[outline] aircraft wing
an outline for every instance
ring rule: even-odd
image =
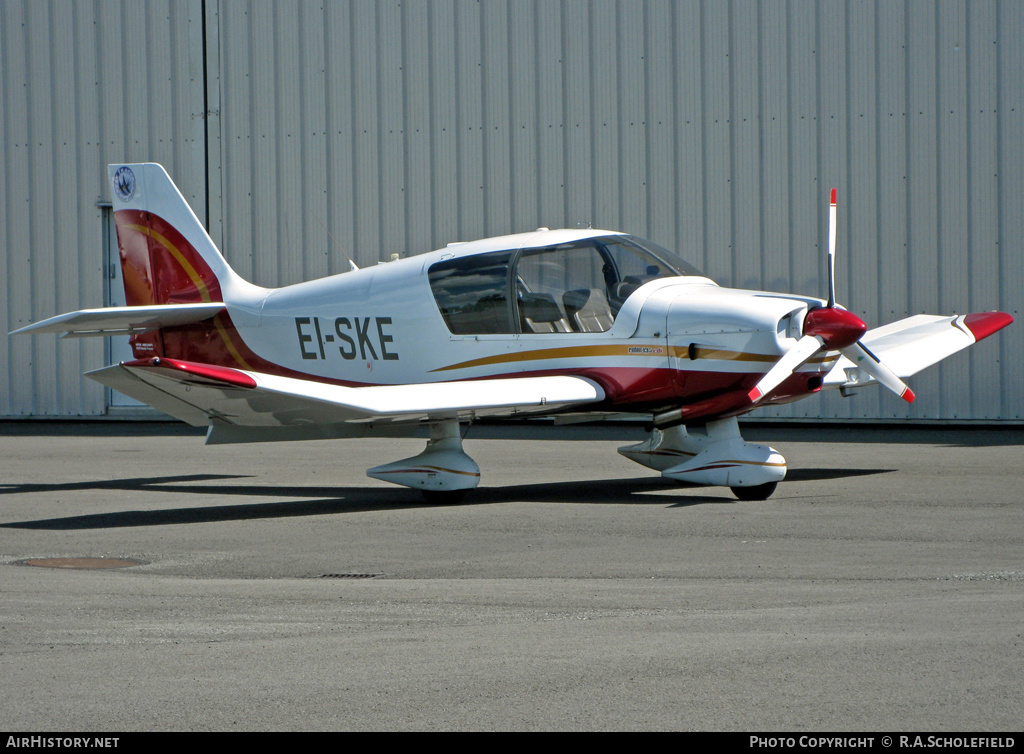
[[[901,379],[909,377],[924,369],[994,333],[1013,322],[1012,317],[999,311],[973,314],[948,316],[917,315],[868,331],[859,341]],[[845,356],[841,356],[836,364],[826,377],[824,383],[826,387],[854,387],[874,383],[873,379]]]
[[[15,331],[10,334],[34,333],[62,333],[62,337],[81,337],[138,333],[165,327],[184,325],[202,321],[213,317],[225,308],[225,303],[211,303],[113,307],[83,310],[63,314],[38,322]]]
[[[599,401],[605,397],[603,390],[589,379],[572,376],[529,377],[382,386],[350,387],[163,358],[151,358],[110,366],[86,374],[91,378],[195,426],[253,428],[258,436],[260,428],[305,427],[350,423],[384,423],[545,413],[562,407]],[[224,431],[221,435],[235,438],[221,441],[247,441],[246,431]],[[282,435],[264,432],[262,439],[284,439]]]

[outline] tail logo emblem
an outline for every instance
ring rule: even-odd
[[[123,202],[127,202],[131,200],[135,193],[136,187],[136,180],[133,172],[128,166],[123,166],[116,171],[113,178],[113,184],[114,190],[118,197]]]

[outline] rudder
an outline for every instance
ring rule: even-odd
[[[228,265],[185,199],[162,166],[154,163],[108,165],[108,175],[111,182],[114,216],[127,305],[142,306],[169,304],[223,302],[225,290],[240,280]]]

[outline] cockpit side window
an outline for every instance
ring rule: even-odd
[[[513,251],[503,251],[494,253],[443,260],[430,267],[428,274],[434,298],[449,329],[453,334],[501,334],[518,332],[513,316],[509,292],[509,264]]]
[[[614,279],[614,270],[597,246],[590,242],[579,242],[540,249],[524,251],[516,267],[517,299],[523,332],[603,332],[612,326],[614,316],[607,299],[608,286]]]

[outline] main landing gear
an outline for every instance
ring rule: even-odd
[[[739,500],[763,500],[769,497],[786,475],[786,460],[772,447],[745,442],[740,435],[737,419],[735,417],[707,423],[704,432],[688,432],[684,425],[652,431],[648,439],[636,445],[619,448],[620,454],[644,466],[660,471],[664,477],[703,485],[728,486]]]
[[[456,419],[430,424],[430,438],[424,451],[416,456],[369,469],[366,473],[370,477],[420,490],[428,502],[439,504],[453,504],[459,502],[467,491],[476,487],[480,480],[480,470],[475,461],[463,451],[459,423]]]
[[[687,431],[684,425],[653,431],[645,442],[619,448],[620,454],[642,465],[659,471],[667,478],[704,485],[728,486],[739,500],[763,500],[769,497],[786,474],[786,461],[774,448],[745,442],[740,435],[737,420],[732,418],[707,423],[703,431]],[[459,421],[453,419],[430,424],[430,438],[423,452],[413,457],[368,469],[367,476],[420,490],[428,502],[442,504],[458,503],[468,491],[479,485],[480,468],[463,450]]]

